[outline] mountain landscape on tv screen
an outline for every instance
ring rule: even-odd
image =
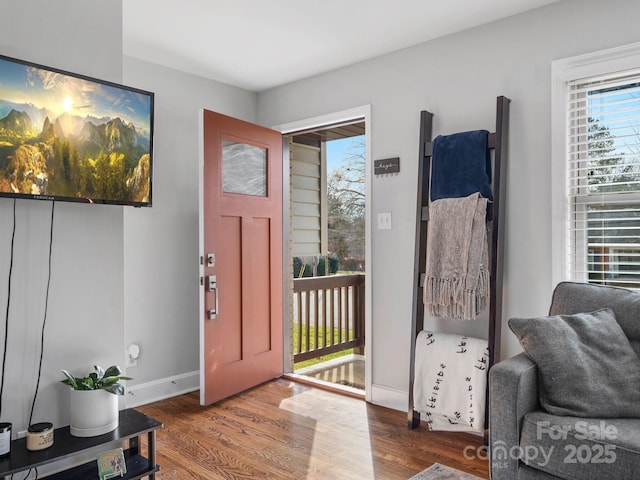
[[[87,201],[98,200],[125,202],[148,203],[150,199],[151,170],[150,159],[150,133],[118,117],[106,117],[81,116],[67,112],[57,115],[45,108],[28,103],[20,104],[0,99],[0,192],[49,197],[62,197],[82,199]]]

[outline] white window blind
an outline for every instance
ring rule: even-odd
[[[640,70],[607,76],[601,76],[569,82],[568,115],[568,146],[569,240],[570,270],[573,280],[632,288],[640,288]]]

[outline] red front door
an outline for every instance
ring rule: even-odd
[[[201,213],[203,256],[203,290],[201,306],[201,403],[205,406],[283,374],[282,243],[282,138],[279,132],[206,110],[203,115],[204,157]]]

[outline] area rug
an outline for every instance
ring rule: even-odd
[[[435,463],[430,467],[410,478],[410,480],[482,480],[481,478],[476,476],[441,464]]]

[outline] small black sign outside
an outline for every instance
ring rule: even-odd
[[[400,157],[396,157],[392,158],[377,160],[374,161],[374,172],[376,175],[385,174],[399,173],[400,169]]]

